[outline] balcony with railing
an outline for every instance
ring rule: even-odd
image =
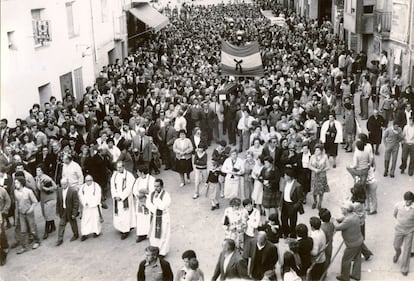
[[[391,28],[392,12],[375,11],[374,14],[374,20],[375,18],[374,27],[374,34],[382,40],[389,40]]]

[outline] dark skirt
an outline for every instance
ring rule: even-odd
[[[307,168],[302,168],[298,170],[297,175],[297,179],[300,184],[301,184],[303,192],[307,194],[310,190],[311,180],[311,171]]]
[[[277,192],[267,187],[263,187],[263,193],[262,206],[265,208],[276,208],[278,203],[277,200]]]
[[[327,141],[324,146],[326,154],[329,156],[337,156],[338,154],[338,145],[337,143],[329,142]]]
[[[181,173],[179,174],[189,173],[193,171],[192,161],[191,158],[189,159],[176,159],[176,166],[175,168],[176,172]]]

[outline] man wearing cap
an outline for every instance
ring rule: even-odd
[[[397,221],[397,225],[395,227],[394,243],[395,255],[393,258],[393,262],[396,263],[401,255],[403,254],[402,258],[401,271],[404,276],[407,276],[408,274],[410,262],[410,254],[412,247],[413,238],[414,232],[414,209],[413,205],[414,199],[414,195],[411,191],[407,191],[404,195],[404,201],[397,203],[394,209],[394,214],[393,214]],[[403,247],[403,251],[401,251],[401,247]]]
[[[336,231],[341,231],[342,235],[346,248],[345,248],[341,264],[341,275],[337,276],[336,279],[342,281],[349,281],[351,278],[357,280],[361,280],[361,249],[363,242],[363,237],[361,232],[360,221],[359,217],[353,212],[354,210],[352,202],[345,202],[341,208],[344,217],[336,220],[334,223]],[[352,274],[350,276],[351,267],[353,261]]]
[[[138,176],[134,184],[133,189],[133,193],[135,200],[136,228],[136,242],[138,243],[146,239],[149,231],[150,223],[150,214],[148,209],[145,204],[149,193],[153,193],[154,189],[155,178],[149,174],[149,171],[143,167],[138,168]]]

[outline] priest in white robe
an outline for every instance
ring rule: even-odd
[[[151,222],[149,234],[150,245],[153,246],[159,247],[161,256],[166,256],[169,250],[170,244],[170,224],[169,207],[171,203],[171,199],[169,194],[165,190],[163,181],[160,179],[156,179],[154,184],[155,190],[149,194],[148,199],[147,197],[146,205],[149,210],[151,214]]]
[[[135,182],[133,188],[133,193],[135,201],[136,229],[136,242],[138,243],[146,239],[148,235],[150,226],[150,214],[148,209],[146,206],[146,200],[150,194],[154,191],[155,178],[148,173],[148,168],[143,166],[138,169],[138,177]]]
[[[102,228],[101,224],[103,220],[102,214],[101,203],[101,189],[100,185],[93,181],[92,175],[87,175],[85,178],[85,182],[80,188],[78,192],[78,196],[82,207],[81,230],[81,242],[87,239],[89,234],[93,234],[95,238],[99,236]]]
[[[132,191],[135,180],[134,175],[125,169],[122,161],[118,161],[116,165],[117,169],[113,174],[111,178],[111,190],[113,201],[113,224],[115,229],[121,232],[121,239],[123,240],[127,238],[129,234],[130,230],[136,226],[136,221],[134,208],[133,201],[133,196]]]

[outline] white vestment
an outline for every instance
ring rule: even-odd
[[[88,235],[93,233],[97,234],[101,234],[101,224],[100,219],[99,210],[101,202],[101,187],[97,183],[93,182],[91,185],[83,184],[80,188],[78,193],[80,202],[82,206],[81,231],[81,235]]]
[[[136,235],[141,236],[148,235],[150,226],[150,214],[148,209],[145,205],[148,194],[151,194],[154,190],[154,186],[155,178],[149,174],[144,177],[138,177],[135,182],[133,189],[134,198],[135,203],[136,219]],[[139,198],[140,193],[146,193],[145,197]]]
[[[147,200],[146,205],[149,210],[151,214],[151,222],[149,234],[150,245],[153,246],[159,247],[160,251],[160,255],[164,256],[168,253],[170,245],[170,223],[169,208],[171,201],[170,195],[163,189],[159,194],[154,191],[148,196]]]
[[[134,208],[133,201],[132,189],[134,184],[135,178],[133,174],[124,169],[123,173],[120,173],[117,171],[114,172],[111,178],[111,190],[113,201],[113,224],[115,228],[122,233],[126,233],[136,226],[136,221]],[[121,200],[118,201],[113,198],[119,197]]]

